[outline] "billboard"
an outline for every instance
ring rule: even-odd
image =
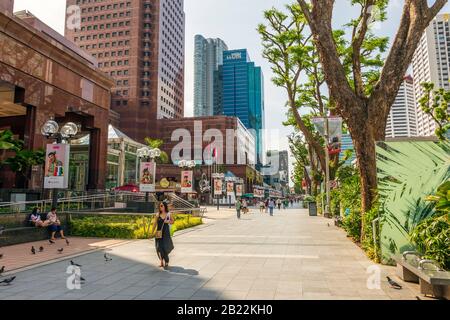
[[[181,193],[193,193],[193,171],[182,171],[181,176]]]
[[[241,184],[236,184],[236,197],[242,197],[243,193],[243,185]]]
[[[226,186],[227,191],[227,195],[230,196],[234,195],[234,183],[232,182],[227,182],[227,188]]]
[[[264,198],[264,189],[256,188],[254,188],[254,197],[259,198]]]
[[[140,165],[140,191],[143,192],[155,192],[155,179],[156,163],[154,162],[142,162]]]
[[[44,187],[45,189],[49,189],[58,188],[63,189],[68,188],[69,164],[70,145],[62,144],[48,144],[46,148],[45,170]]]
[[[214,179],[214,195],[217,196],[221,196],[223,195],[222,190],[223,186],[223,182],[222,179]]]

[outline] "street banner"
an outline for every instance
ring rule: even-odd
[[[261,198],[265,197],[264,196],[264,191],[263,189],[255,188],[254,189],[254,197]]]
[[[223,186],[223,182],[222,179],[214,179],[214,195],[217,196],[222,196],[223,194],[222,190]]]
[[[227,182],[227,196],[231,196],[234,195],[234,183],[232,182]]]
[[[139,186],[140,192],[155,192],[155,179],[156,163],[154,162],[141,162],[140,167],[140,184]]]
[[[242,197],[243,193],[243,185],[241,184],[236,184],[236,197]]]
[[[52,189],[56,188],[60,189],[64,189],[68,188],[69,162],[70,149],[70,145],[64,144],[48,144],[46,148],[45,170],[44,187],[46,189]]]
[[[193,171],[182,171],[181,176],[181,193],[193,193]]]

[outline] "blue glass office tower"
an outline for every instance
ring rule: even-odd
[[[251,60],[246,49],[236,50],[224,51],[223,61],[223,65],[220,69],[221,73],[222,89],[222,114],[229,116],[234,116],[239,118],[244,125],[254,134],[256,141],[256,152],[257,156],[256,163],[260,165],[263,163],[264,151],[264,143],[262,130],[265,126],[264,113],[264,80],[261,68],[256,66]]]

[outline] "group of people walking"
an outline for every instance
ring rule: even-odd
[[[268,213],[268,211],[272,217],[275,209],[281,210],[282,208],[286,209],[290,206],[292,207],[294,203],[294,199],[279,199],[275,200],[271,198],[267,198],[269,199],[259,201],[259,205],[260,213]],[[248,213],[248,204],[246,200],[237,198],[235,206],[236,206],[237,216],[239,220],[241,216],[241,211],[244,213]]]

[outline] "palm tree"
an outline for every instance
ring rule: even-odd
[[[161,149],[162,146],[164,142],[160,139],[155,139],[148,137],[144,139],[149,148],[155,149],[156,148]],[[159,158],[155,159],[155,162],[158,164],[168,164],[169,162],[169,158],[168,154],[164,151],[161,150],[161,154]]]

